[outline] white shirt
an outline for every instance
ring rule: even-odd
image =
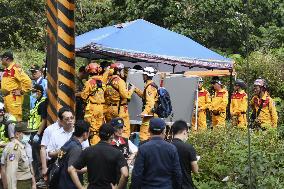
[[[61,148],[71,137],[74,131],[73,129],[71,132],[66,132],[62,127],[51,134],[49,145],[48,143],[47,148],[47,153],[50,152],[52,152]],[[85,141],[81,144],[83,149],[89,147],[89,140]]]
[[[48,126],[44,131],[43,136],[41,141],[41,145],[44,146],[46,146],[47,147],[50,142],[50,140],[52,133],[56,132],[55,131],[60,129],[61,127],[59,125],[58,121],[53,124]]]

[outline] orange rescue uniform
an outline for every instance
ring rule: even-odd
[[[202,87],[202,89],[198,91],[198,108],[197,127],[198,131],[202,131],[207,129],[206,116],[206,109],[207,109],[210,102],[209,96],[209,92]],[[195,115],[195,111],[194,114],[192,118],[192,127],[195,127],[196,118]]]
[[[8,112],[14,116],[18,121],[22,121],[22,113],[23,95],[19,96],[16,96],[11,93],[15,90],[20,90],[24,93],[26,93],[30,91],[32,87],[32,82],[28,75],[22,71],[22,70],[19,65],[15,64],[16,63],[11,63],[9,67],[5,68],[1,82],[1,91],[3,92],[4,96],[4,102],[7,113]]]
[[[112,118],[114,118],[119,117],[123,119],[124,123],[123,133],[123,137],[128,138],[130,137],[130,120],[128,110],[128,101],[131,97],[134,91],[128,91],[126,85],[125,81],[122,79],[117,75],[114,75],[110,77],[106,87],[105,96],[106,105],[105,108],[105,116],[106,122],[110,122]]]
[[[263,105],[258,117],[257,116],[257,121],[260,123],[261,127],[267,129],[273,127],[271,128],[276,128],[278,119],[277,113],[274,101],[273,100],[268,94],[266,91],[265,93],[261,99],[257,96],[254,96],[250,102],[253,109],[254,110],[257,112],[262,102],[263,102]]]
[[[147,115],[142,118],[142,123],[140,127],[140,141],[144,141],[148,139],[149,139],[150,135],[148,130],[149,128],[149,122],[152,117],[157,117],[157,116],[154,112],[153,114],[153,110],[157,104],[158,99],[158,95],[157,88],[152,80],[148,80],[145,85],[143,91],[139,89],[135,88],[135,93],[136,91],[137,95],[141,97],[143,102],[143,113],[142,111],[141,115]]]
[[[104,122],[104,106],[105,102],[104,95],[105,85],[102,80],[104,78],[101,76],[93,76],[85,83],[85,87],[81,93],[81,98],[84,99],[87,103],[85,111],[85,117],[84,115],[85,120],[89,122],[91,125],[90,132],[91,130],[91,138],[90,142],[92,146],[93,145],[97,144],[100,140],[98,133],[100,127]]]
[[[211,102],[209,108],[212,114],[212,124],[213,128],[220,127],[225,127],[226,113],[226,109],[228,102],[228,92],[226,89],[222,89],[219,91],[215,91],[215,92],[211,100]]]
[[[232,122],[232,126],[235,126],[239,128],[246,128],[247,126],[247,120],[246,115],[248,102],[247,101],[247,95],[244,90],[240,90],[239,92],[234,92],[231,97],[231,101],[230,110]]]

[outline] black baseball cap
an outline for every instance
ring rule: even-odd
[[[14,59],[13,54],[14,53],[8,51],[6,52],[0,56],[0,58],[5,58]]]
[[[118,117],[117,118],[113,118],[110,123],[113,127],[118,128],[123,128],[124,126],[124,122],[122,118]]]

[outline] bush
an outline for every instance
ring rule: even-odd
[[[246,131],[230,128],[232,129],[223,129],[194,134],[191,136],[190,141],[196,148],[197,154],[201,156],[199,163],[200,173],[193,177],[195,184],[199,189],[220,188],[249,188],[249,171],[248,148],[248,139]],[[253,188],[284,188],[284,172],[283,168],[284,164],[284,154],[283,149],[284,145],[284,141],[279,138],[277,131],[273,129],[263,132],[251,132],[251,156],[252,178],[252,184]],[[228,176],[228,181],[221,181]]]

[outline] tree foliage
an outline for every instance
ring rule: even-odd
[[[208,47],[212,49],[216,49],[231,54],[240,54],[244,55],[245,51],[246,28],[249,32],[250,50],[275,49],[283,47],[284,35],[283,19],[284,13],[284,2],[281,0],[249,0],[248,10],[243,0],[226,0],[222,1],[216,0],[156,0],[78,0],[76,4],[75,21],[76,19],[76,34],[80,34],[96,28],[141,18],[190,37]],[[36,49],[43,49],[45,41],[45,0],[15,0],[11,1],[5,0],[0,0],[0,19],[1,23],[0,28],[1,39],[0,44],[2,48],[21,48],[26,47]]]

